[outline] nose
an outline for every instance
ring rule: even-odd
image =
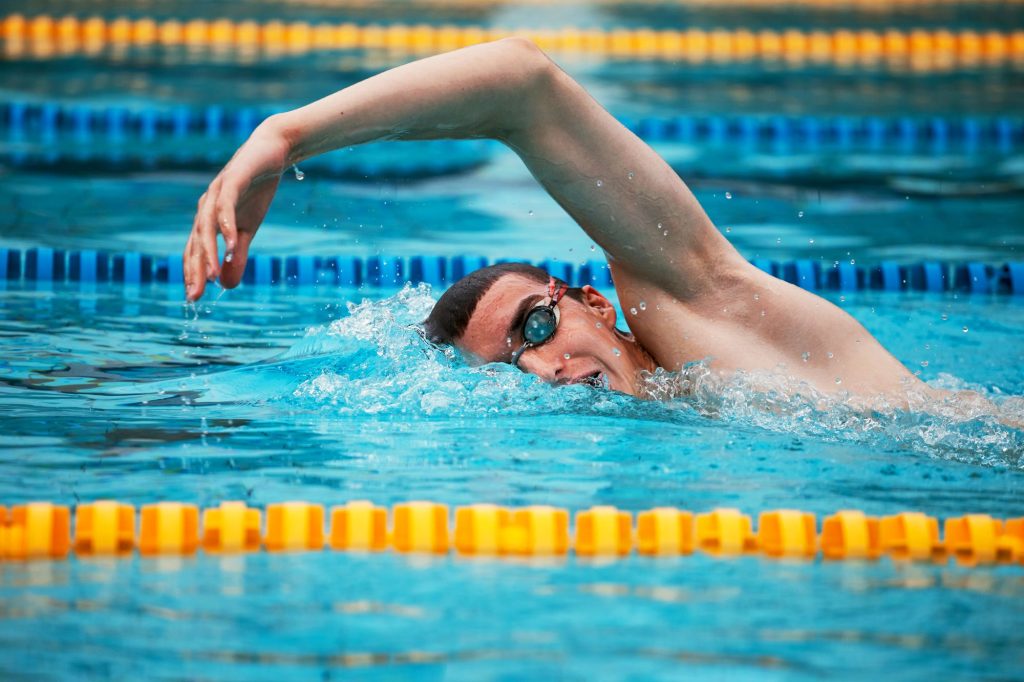
[[[564,352],[558,351],[549,344],[527,349],[520,360],[519,366],[528,373],[536,375],[546,382],[551,383],[556,383],[564,379],[567,374],[566,361],[564,357]]]

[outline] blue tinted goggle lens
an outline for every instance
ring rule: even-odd
[[[528,342],[535,345],[545,342],[554,334],[557,324],[557,320],[553,308],[547,307],[535,309],[528,314],[525,322],[523,331],[524,339]]]

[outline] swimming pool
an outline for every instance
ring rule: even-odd
[[[419,498],[448,504],[553,505],[575,511],[608,504],[634,513],[663,504],[697,512],[732,506],[750,514],[790,507],[823,517],[845,508],[880,517],[911,509],[944,519],[974,512],[1005,518],[1024,516],[1021,469],[1024,434],[997,419],[1023,415],[1024,307],[1019,296],[948,291],[828,291],[823,294],[862,321],[905,364],[934,385],[980,390],[999,405],[1000,412],[964,416],[864,415],[701,380],[692,395],[647,403],[578,386],[556,389],[504,367],[471,368],[423,345],[413,329],[439,292],[420,287],[248,286],[185,308],[179,288],[159,283],[51,282],[22,277],[0,281],[1,504],[43,500],[71,506],[108,498],[140,506],[167,499],[210,508],[232,499],[260,508],[293,499],[329,506],[363,498],[388,507]],[[866,677],[996,679],[1020,677],[1023,592],[1020,566],[783,560],[752,556],[489,558],[330,551],[0,562],[0,668],[8,678],[476,678],[487,677],[793,679]],[[1019,98],[1018,62],[920,73],[887,65],[704,63],[568,52],[561,61],[618,116],[674,121],[668,133],[645,129],[655,147],[679,169],[694,168],[694,192],[748,258],[868,265],[930,261],[1002,263],[1021,260],[1020,133],[1012,117]],[[10,52],[0,79],[9,101],[161,112],[187,107],[186,134],[174,139],[174,113],[158,116],[152,145],[140,144],[145,126],[133,123],[112,143],[107,112],[89,116],[89,141],[77,140],[73,114],[61,115],[50,139],[34,115],[19,131],[6,112],[0,248],[175,254],[182,246],[196,196],[237,140],[210,137],[205,123],[211,101],[233,122],[243,108],[297,104],[404,57],[373,49],[262,55],[247,64],[208,52],[134,49],[62,57]],[[439,148],[407,143],[348,153],[361,159],[303,167],[304,181],[288,176],[257,242],[260,253],[280,255],[474,255],[581,263],[596,254],[508,152],[491,145]],[[1013,7],[987,4],[920,15],[904,8],[889,14],[736,12],[597,3],[565,11],[529,5],[416,5],[374,16],[387,22],[669,28],[677,16],[703,27],[877,25],[1002,29]],[[343,17],[306,3],[289,20],[371,20],[355,5]],[[249,2],[232,19],[281,17],[278,7]],[[157,16],[200,17],[204,6],[155,6]],[[768,130],[782,114],[803,125],[780,136]],[[933,118],[961,132],[938,145]],[[899,131],[902,116],[912,119],[914,134]],[[743,121],[765,123],[747,138]],[[870,120],[885,122],[877,140]]]

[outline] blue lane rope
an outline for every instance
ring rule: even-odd
[[[810,147],[825,146],[841,149],[858,148],[908,150],[928,147],[940,154],[952,147],[969,150],[985,147],[1008,153],[1024,144],[1024,118],[1018,116],[914,117],[845,116],[723,115],[680,115],[668,117],[619,118],[623,124],[643,139],[653,142],[689,142],[794,143]],[[249,107],[233,110],[214,105],[203,108],[176,106],[171,108],[71,105],[61,102],[6,101],[0,104],[0,126],[14,139],[30,137],[46,142],[55,142],[62,134],[81,144],[93,142],[124,142],[130,139],[153,142],[159,139],[210,138],[244,140],[260,122],[276,111]]]
[[[953,291],[980,294],[1010,294],[1024,296],[1024,261],[996,265],[977,262],[955,263],[932,261],[908,264],[885,262],[870,266],[840,263],[830,267],[817,260],[776,261],[755,258],[753,264],[765,272],[810,291],[834,291],[851,292],[861,290],[942,292]],[[332,285],[350,287],[398,287],[409,281],[443,287],[490,263],[485,257],[462,255],[372,256],[364,258],[349,255],[280,257],[251,253],[242,281],[251,286],[289,285],[294,286]],[[92,250],[66,251],[45,247],[23,250],[0,247],[0,284],[8,282],[68,283],[183,284],[181,256],[155,256],[132,252],[111,254]],[[576,287],[588,284],[607,287],[612,284],[608,265],[602,261],[588,261],[580,264],[546,259],[535,264]]]

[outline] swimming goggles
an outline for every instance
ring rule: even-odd
[[[554,335],[558,325],[560,317],[557,305],[568,289],[568,284],[564,283],[556,290],[557,283],[555,277],[550,277],[548,287],[548,302],[533,308],[526,314],[523,325],[522,334],[524,342],[512,355],[510,362],[513,367],[517,367],[522,354],[528,349],[542,345],[550,340]]]

